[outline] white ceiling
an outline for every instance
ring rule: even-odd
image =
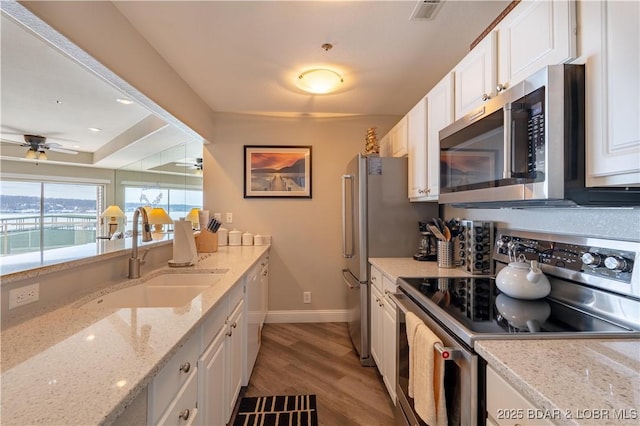
[[[511,1],[444,1],[433,21],[409,21],[417,0],[407,1],[162,1],[114,2],[115,6],[187,83],[214,111],[279,115],[311,115],[326,116],[364,114],[403,115],[469,51],[470,44]],[[114,100],[121,96],[117,90],[2,15],[2,39],[2,140],[17,140],[22,133],[42,134],[54,142],[88,155],[93,166],[118,167],[148,154],[147,142],[158,137],[157,147],[180,144],[184,134],[149,117],[150,113],[138,105],[123,106]],[[308,95],[296,88],[295,81],[301,70],[317,66],[331,66],[344,76],[344,85],[337,93],[326,95]],[[25,148],[2,143],[2,155],[21,157]],[[320,46],[331,42],[334,48],[325,52]],[[69,154],[56,154],[63,161],[71,161]],[[103,132],[91,133],[87,127],[101,127]]]

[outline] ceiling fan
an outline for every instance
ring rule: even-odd
[[[21,142],[6,140],[6,142],[17,144],[19,144],[24,147],[29,147],[24,158],[31,159],[48,160],[45,151],[49,150],[52,151],[67,154],[78,154],[78,152],[76,151],[63,148],[59,143],[46,143],[47,138],[39,135],[23,135],[25,142]]]
[[[175,166],[180,167],[185,167],[189,169],[197,171],[196,172],[196,174],[201,174],[203,169],[203,159],[201,158],[195,158],[195,162],[189,162],[175,163]]]

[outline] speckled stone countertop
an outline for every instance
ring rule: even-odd
[[[369,262],[390,278],[395,282],[400,277],[461,277],[471,275],[461,268],[438,268],[437,263],[428,261],[417,261],[412,258],[406,257],[401,258],[369,258]]]
[[[494,369],[527,399],[549,415],[549,419],[556,424],[581,425],[615,425],[640,424],[640,339],[620,340],[607,339],[571,340],[491,340],[477,342],[475,349],[487,362]]]
[[[640,423],[640,339],[590,339],[544,340],[482,340],[476,342],[475,349],[480,356],[528,400],[548,414],[551,421],[557,424],[576,425],[619,425]],[[446,269],[438,268],[435,262],[419,262],[409,258],[370,258],[369,262],[395,281],[398,277],[427,276],[453,277],[470,275],[460,268]],[[535,424],[535,420],[523,420],[522,424]]]
[[[195,266],[187,268],[159,268],[136,280],[130,280],[83,298],[71,304],[2,331],[1,396],[2,425],[46,424],[51,425],[91,425],[111,422],[121,414],[126,406],[145,388],[183,342],[193,334],[206,315],[257,261],[270,246],[239,246],[235,247],[220,247],[217,252],[202,256]],[[163,273],[218,272],[227,270],[215,284],[196,297],[186,306],[175,308],[133,308],[85,307],[86,303],[108,292],[139,283]]]

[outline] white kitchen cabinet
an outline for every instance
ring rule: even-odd
[[[427,102],[426,97],[418,102],[407,114],[408,142],[408,196],[411,201],[422,201],[428,196],[427,167]]]
[[[383,344],[383,331],[382,320],[383,310],[381,302],[382,298],[381,292],[374,286],[370,286],[370,329],[371,333],[370,337],[371,355],[381,374],[382,374],[384,365],[383,362],[384,351]]]
[[[371,354],[381,375],[393,402],[396,403],[396,309],[395,305],[391,300],[388,295],[396,291],[396,285],[379,270],[371,265],[372,277],[377,276],[379,285],[370,285],[370,293],[371,313],[370,317],[371,343]]]
[[[487,423],[498,426],[535,424],[536,425],[552,425],[553,423],[547,419],[543,418],[536,418],[536,413],[544,412],[540,409],[522,395],[492,368],[487,365],[486,374],[486,392],[487,414]]]
[[[437,200],[439,196],[440,162],[440,153],[439,132],[454,121],[454,73],[450,72],[427,94],[427,161],[426,165],[427,179],[427,200]]]
[[[171,424],[187,424],[188,418],[182,419],[174,415],[177,411],[182,412],[186,410],[194,415],[182,416],[194,418],[197,405],[197,359],[200,352],[200,333],[196,333],[185,342],[156,376],[150,386],[148,392],[147,421],[149,425],[156,425],[160,423]],[[192,391],[195,382],[196,392]]]
[[[242,383],[246,343],[244,339],[245,318],[244,313],[244,285],[236,285],[220,303],[214,312],[210,314],[201,327],[202,333],[202,345],[205,349],[198,360],[199,381],[198,386],[198,407],[202,425],[220,426],[227,424],[232,414]]]
[[[495,89],[499,92],[522,80],[547,65],[567,62],[577,57],[576,38],[576,6],[574,1],[564,0],[523,0],[498,24],[498,85]]]
[[[456,66],[453,71],[455,78],[455,119],[458,119],[475,109],[481,106],[487,100],[494,96],[497,79],[497,36],[495,31],[492,31],[471,50]]]
[[[379,155],[382,157],[392,157],[391,136],[390,132],[389,132],[380,139],[379,144],[380,148],[379,151]]]
[[[258,263],[253,266],[246,275],[245,284],[246,288],[245,301],[246,334],[247,348],[245,354],[246,359],[243,371],[243,385],[247,385],[257,357],[261,341],[261,334],[268,307],[268,265],[269,261],[268,252],[259,259]]]
[[[576,29],[576,9],[575,2],[570,0],[523,0],[482,40],[454,67],[455,79],[455,120],[481,107],[484,102],[547,65],[568,62],[577,56]]]
[[[397,379],[396,366],[396,339],[397,335],[396,326],[396,304],[390,299],[389,295],[396,292],[397,286],[387,277],[383,275],[383,310],[382,321],[383,337],[382,341],[384,349],[383,361],[383,380],[395,406],[396,403],[396,383]]]
[[[229,378],[229,385],[226,390],[229,397],[228,399],[226,420],[229,421],[242,385],[244,362],[244,352],[245,348],[244,333],[245,327],[244,306],[244,302],[241,300],[229,317],[228,325],[229,329],[227,343],[227,367]]]
[[[407,140],[408,136],[407,119],[406,114],[392,129],[390,133],[392,152],[392,157],[403,157],[407,155],[408,145]]]
[[[580,35],[581,55],[580,62],[586,63],[586,143],[586,181],[587,186],[619,186],[640,184],[640,90],[640,57],[640,3],[636,1],[599,1],[580,3]]]

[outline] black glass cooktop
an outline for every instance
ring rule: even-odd
[[[499,291],[495,284],[495,279],[487,277],[467,278],[400,278],[400,288],[434,317],[445,325],[452,321],[473,334],[546,333],[574,333],[594,332],[603,333],[633,331],[596,317],[549,298],[537,300],[524,300],[512,298]]]

